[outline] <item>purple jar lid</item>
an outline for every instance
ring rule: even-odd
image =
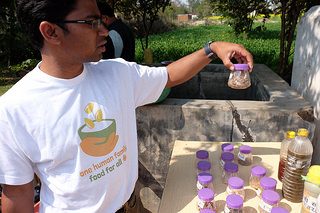
[[[230,152],[223,152],[221,155],[221,159],[226,162],[231,161],[235,160],[234,159],[234,154]]]
[[[249,65],[247,64],[234,64],[234,69],[236,70],[240,70],[238,71],[243,70],[249,70]]]
[[[228,180],[228,186],[233,189],[240,189],[244,187],[244,182],[241,178],[237,177],[230,177]]]
[[[253,176],[262,177],[266,175],[267,170],[262,166],[255,166],[251,168],[251,173]]]
[[[202,209],[201,208],[200,213],[215,213],[217,212],[213,210],[208,208],[204,208],[206,209]]]
[[[209,155],[208,151],[204,150],[198,150],[196,153],[196,157],[199,159],[203,159],[201,160],[205,159],[208,159]]]
[[[247,145],[243,145],[239,147],[239,151],[244,154],[248,154],[251,153],[252,149],[253,148]]]
[[[213,182],[213,177],[210,173],[202,172],[198,174],[197,179],[201,184],[208,184],[212,182]]]
[[[274,207],[271,209],[271,213],[288,213],[290,212],[286,209],[282,207]]]
[[[263,201],[270,205],[274,205],[278,203],[280,200],[280,194],[279,196],[278,192],[271,190],[264,190],[262,193],[261,198],[262,196]]]
[[[214,198],[214,191],[212,189],[208,188],[204,188],[198,191],[198,197],[202,200],[208,202],[212,201]]]
[[[197,164],[197,168],[202,171],[206,171],[211,169],[211,163],[207,161],[199,161]]]
[[[243,207],[243,198],[239,195],[235,194],[231,194],[229,195],[228,195],[226,199],[226,203],[229,208],[235,209],[239,209]]]
[[[232,152],[234,149],[234,145],[233,144],[229,144],[225,146],[222,148],[223,153],[224,152]]]
[[[232,173],[238,172],[238,165],[236,163],[230,162],[226,162],[224,166],[224,170],[227,172],[234,172]]]
[[[265,190],[275,190],[276,188],[277,182],[274,178],[268,177],[264,177],[260,179],[260,186]]]

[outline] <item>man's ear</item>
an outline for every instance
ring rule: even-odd
[[[45,41],[46,41],[52,44],[60,44],[61,35],[63,34],[62,31],[61,27],[60,29],[56,24],[51,23],[47,21],[42,21],[39,26],[39,29]]]

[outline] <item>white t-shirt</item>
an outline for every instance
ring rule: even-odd
[[[138,159],[137,136],[135,109],[139,106],[156,101],[160,95],[167,81],[167,72],[165,67],[153,68],[130,63],[120,59],[103,61],[84,64],[84,70],[80,75],[72,79],[60,79],[47,75],[37,67],[29,73],[0,98],[0,183],[12,185],[26,184],[33,180],[34,172],[42,179],[40,212],[104,212],[115,212],[129,199],[138,176]]]

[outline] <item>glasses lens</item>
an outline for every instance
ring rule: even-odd
[[[93,20],[92,23],[92,29],[99,29],[101,27],[102,21],[101,19],[95,19],[97,20]]]

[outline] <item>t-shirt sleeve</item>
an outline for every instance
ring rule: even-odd
[[[33,168],[29,158],[26,157],[22,151],[17,145],[15,140],[14,133],[7,121],[0,120],[0,177],[0,183],[4,184],[13,185],[20,185],[28,183],[33,180],[34,174]]]
[[[160,96],[167,82],[168,76],[166,67],[154,67],[144,66],[133,63],[132,64],[133,68],[137,71],[135,72],[131,72],[134,73],[133,78],[134,96],[136,107],[155,102]]]

